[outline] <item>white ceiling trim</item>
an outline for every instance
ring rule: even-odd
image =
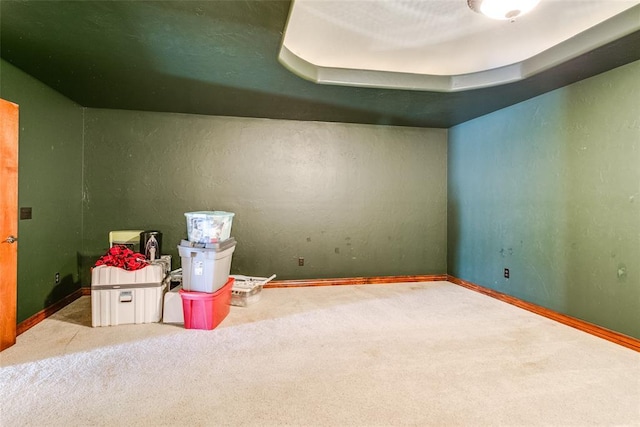
[[[282,65],[298,76],[317,83],[322,84],[363,87],[417,90],[441,92],[454,92],[506,84],[528,78],[634,32],[640,30],[640,3],[531,57],[512,64],[481,71],[451,75],[440,75],[368,69],[346,68],[319,65],[307,60],[290,49],[287,42],[288,38],[289,23],[287,24],[278,58]]]

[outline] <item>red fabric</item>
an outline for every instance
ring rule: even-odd
[[[138,270],[147,266],[148,264],[144,255],[140,253],[137,253],[125,246],[114,246],[109,249],[109,251],[98,260],[95,265],[96,266],[104,265],[118,267],[130,271]]]

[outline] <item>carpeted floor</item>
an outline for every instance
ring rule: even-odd
[[[91,328],[90,298],[85,296],[18,337],[17,344],[0,354],[0,426],[168,425],[291,426],[494,426],[588,426],[640,426],[640,354],[636,352],[447,282],[405,284],[264,289],[261,301],[247,308],[235,307],[221,325],[213,331],[187,330],[175,325],[153,324]]]

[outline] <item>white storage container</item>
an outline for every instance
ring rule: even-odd
[[[239,275],[229,275],[234,278],[234,283],[232,290],[231,305],[245,307],[254,303],[260,300],[263,286],[277,276],[275,274],[268,278]]]
[[[91,300],[92,312],[92,326],[112,326],[124,324],[133,324],[159,322],[161,318],[163,295],[166,286],[164,282],[166,265],[159,263],[149,265],[139,270],[129,271],[116,267],[104,265],[92,268]]]
[[[159,322],[161,318],[163,296],[166,285],[163,281],[155,283],[117,284],[91,285],[92,327],[103,326],[112,326],[126,324],[135,324]]]
[[[229,239],[231,233],[232,221],[235,214],[233,213],[221,211],[200,211],[185,213],[187,224],[187,233],[189,241],[199,243],[215,243]]]
[[[232,257],[236,244],[235,240],[230,239],[231,246],[224,245],[223,241],[219,249],[196,248],[182,245],[178,246],[178,251],[181,258],[182,268],[182,286],[185,291],[189,291],[213,293],[225,285],[229,277]]]
[[[158,283],[163,281],[165,274],[163,265],[159,264],[151,264],[139,270],[129,271],[116,267],[103,265],[92,268],[92,287],[95,285],[120,285],[152,283]]]
[[[180,285],[165,293],[164,298],[163,314],[162,319],[163,323],[184,324],[183,303],[179,290],[183,287]]]

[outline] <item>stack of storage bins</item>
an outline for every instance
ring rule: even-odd
[[[229,313],[231,300],[231,292],[234,280],[230,275],[232,256],[236,246],[236,241],[230,234],[234,214],[229,212],[217,211],[186,212],[188,240],[183,240],[178,247],[182,268],[182,288],[179,292],[182,299],[184,322],[185,329],[213,329],[220,324]]]

